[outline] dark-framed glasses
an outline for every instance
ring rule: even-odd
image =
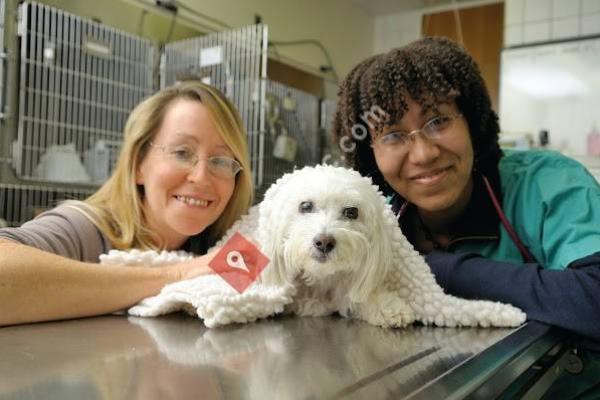
[[[438,140],[449,130],[454,120],[463,116],[462,114],[458,113],[457,114],[445,115],[440,115],[433,118],[426,122],[421,128],[410,132],[398,131],[392,131],[381,134],[374,139],[372,146],[376,145],[381,147],[390,149],[397,148],[404,148],[408,146],[416,135],[420,133],[430,140]]]
[[[240,163],[236,160],[230,157],[224,156],[213,156],[206,159],[199,158],[195,150],[191,146],[185,145],[170,146],[154,144],[153,142],[149,142],[150,146],[161,150],[164,155],[176,166],[189,172],[193,170],[200,161],[206,161],[208,170],[215,176],[226,179],[233,178],[242,170]]]

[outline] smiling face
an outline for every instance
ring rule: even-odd
[[[385,200],[369,179],[362,177],[355,171],[329,166],[304,167],[286,175],[269,188],[259,208],[258,234],[262,249],[272,261],[262,274],[262,279],[269,284],[292,283],[299,280],[305,285],[315,287],[323,285],[327,287],[334,281],[338,287],[346,287],[348,296],[358,299],[370,292],[385,276],[390,260],[390,239],[382,233],[388,228],[384,220]]]
[[[286,238],[284,248],[285,258],[289,260],[295,270],[311,283],[319,279],[344,271],[350,273],[364,263],[363,258],[369,245],[370,230],[368,224],[368,216],[359,192],[350,187],[340,188],[334,192],[323,187],[314,191],[316,185],[304,185],[305,193],[294,193],[286,199],[284,206],[287,210],[285,232],[282,237]]]
[[[373,149],[378,168],[389,185],[404,198],[415,205],[424,213],[441,216],[453,214],[464,207],[468,201],[472,190],[472,173],[474,154],[467,123],[463,117],[457,117],[434,139],[427,137],[421,132],[413,136],[411,142],[399,148],[386,148],[375,143]],[[454,102],[439,105],[437,110],[423,111],[422,107],[407,96],[408,110],[397,124],[384,128],[382,135],[394,131],[409,132],[420,129],[429,121],[441,115],[452,116],[460,113]]]
[[[139,166],[136,176],[136,183],[144,188],[143,204],[147,226],[156,234],[158,241],[170,250],[179,248],[191,236],[202,232],[220,216],[231,198],[235,185],[235,177],[227,178],[216,176],[208,170],[206,159],[216,156],[225,156],[233,158],[233,154],[220,136],[207,108],[200,101],[177,99],[166,110],[162,123],[153,138],[147,154]],[[171,148],[183,148],[196,154],[200,161],[192,169],[184,167],[169,155],[164,146]]]

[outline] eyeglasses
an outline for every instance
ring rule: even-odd
[[[372,147],[375,145],[388,149],[394,149],[405,148],[418,133],[422,133],[427,139],[434,140],[439,140],[442,136],[451,126],[454,120],[463,116],[461,113],[450,115],[440,115],[428,121],[419,129],[409,132],[397,131],[393,131],[382,134],[375,138]]]
[[[177,167],[190,171],[194,169],[201,160],[196,153],[190,146],[184,145],[173,146],[159,145],[149,142],[149,146],[160,149]],[[226,156],[214,156],[206,159],[208,170],[213,174],[218,177],[226,179],[233,178],[243,169],[237,160]]]

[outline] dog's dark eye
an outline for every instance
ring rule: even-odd
[[[342,210],[342,214],[345,218],[352,219],[357,219],[358,217],[358,208],[354,207],[346,207]]]
[[[314,207],[313,203],[310,201],[304,201],[300,203],[299,208],[299,212],[302,213],[309,213],[313,211],[313,207]]]

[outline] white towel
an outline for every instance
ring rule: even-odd
[[[245,323],[268,317],[283,312],[285,305],[291,303],[296,290],[290,286],[279,287],[269,286],[255,282],[240,294],[227,283],[218,275],[206,275],[195,278],[166,285],[158,295],[147,298],[128,310],[129,314],[137,316],[150,317],[166,314],[182,310],[203,320],[206,326],[210,328],[235,323]],[[111,250],[108,254],[99,256],[102,264],[118,264],[157,267],[191,259],[193,255],[183,252],[171,252],[141,251],[137,250],[125,251]]]

